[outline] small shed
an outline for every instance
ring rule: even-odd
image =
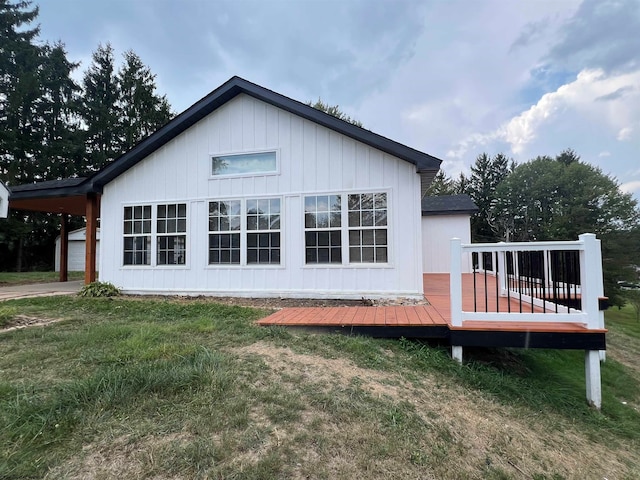
[[[471,215],[477,212],[478,208],[470,197],[464,193],[460,195],[436,196],[430,196],[422,198],[422,230],[423,252],[423,273],[449,273],[450,259],[450,239],[459,238],[463,243],[471,243],[471,236],[470,219]],[[463,259],[463,272],[469,272],[471,268],[469,259]]]
[[[68,271],[85,271],[85,254],[86,228],[82,228],[69,232],[68,237]],[[56,237],[55,252],[55,271],[60,272],[60,236]],[[100,230],[97,229],[96,238],[96,258],[98,261],[100,254]]]

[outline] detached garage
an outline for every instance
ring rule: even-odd
[[[68,271],[85,271],[85,253],[86,227],[69,232],[68,237]],[[55,252],[55,271],[60,272],[60,236],[56,237]],[[96,261],[98,261],[100,257],[100,229],[97,229],[96,236]]]

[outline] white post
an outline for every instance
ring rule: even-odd
[[[550,250],[545,249],[543,252],[544,275],[546,281],[546,285],[544,285],[544,289],[552,288],[553,282],[552,276],[552,272],[549,264],[549,260]]]
[[[507,274],[506,250],[500,250],[497,253],[499,268],[500,296],[507,296],[507,287],[508,289],[507,280],[508,277]],[[505,242],[499,242],[501,244]]]
[[[586,393],[588,404],[600,410],[602,402],[601,395],[601,386],[600,357],[598,351],[585,351],[585,367],[586,389]]]
[[[462,277],[461,266],[462,246],[460,238],[453,238],[450,242],[450,294],[451,316],[451,322],[452,326],[462,326]],[[462,364],[462,346],[452,346],[452,358]]]
[[[599,298],[602,293],[602,264],[600,250],[600,246],[594,234],[581,234],[578,239],[582,242],[584,248],[580,250],[581,298],[581,304],[582,310],[587,316],[587,329],[598,329],[600,321],[599,314]]]

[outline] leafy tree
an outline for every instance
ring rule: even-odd
[[[100,44],[92,56],[92,63],[84,74],[83,81],[83,94],[82,116],[86,126],[85,141],[88,157],[85,169],[89,171],[96,171],[118,156],[120,152],[121,137],[120,132],[120,110],[117,104],[120,92],[115,71],[113,48],[108,43],[104,46]]]
[[[117,77],[120,90],[120,97],[118,103],[122,135],[121,144],[123,151],[130,149],[139,141],[152,133],[170,120],[172,115],[166,96],[160,96],[156,94],[155,76],[148,67],[144,65],[139,56],[130,50],[124,53],[124,63],[119,72]]]
[[[339,105],[332,106],[328,104],[323,102],[320,98],[315,102],[308,102],[307,105],[311,106],[328,114],[347,122],[362,128],[363,124],[359,121],[350,117],[346,114],[340,109]]]
[[[595,167],[581,161],[574,151],[564,151],[557,158],[541,157],[517,166],[497,188],[495,201],[491,208],[491,214],[496,221],[502,239],[520,241],[573,240],[583,233],[595,233],[601,240],[602,245],[605,291],[613,304],[621,304],[622,300],[617,282],[631,262],[630,253],[634,247],[622,247],[640,224],[640,214],[637,203],[631,196],[620,191],[618,182]]]

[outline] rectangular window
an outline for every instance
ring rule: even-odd
[[[387,216],[387,193],[365,193],[363,194],[348,194],[349,258],[351,263],[388,263]]]
[[[123,229],[124,237],[123,260],[123,265],[150,265],[151,261],[151,205],[145,205],[143,206],[134,206],[124,207],[124,222]]]
[[[324,195],[322,196],[308,196],[304,198],[305,206],[305,260],[306,264],[329,263],[342,263],[341,220],[341,195]]]
[[[247,264],[280,264],[280,220],[281,206],[279,197],[269,199],[250,199],[246,201],[247,258]]]
[[[240,264],[240,247],[241,213],[241,204],[240,200],[232,200],[230,201],[214,201],[209,203],[209,264]]]
[[[157,265],[184,265],[186,262],[186,203],[157,205]]]
[[[277,156],[274,150],[269,152],[264,152],[216,156],[212,156],[212,176],[235,175],[245,175],[269,173],[277,173]]]

